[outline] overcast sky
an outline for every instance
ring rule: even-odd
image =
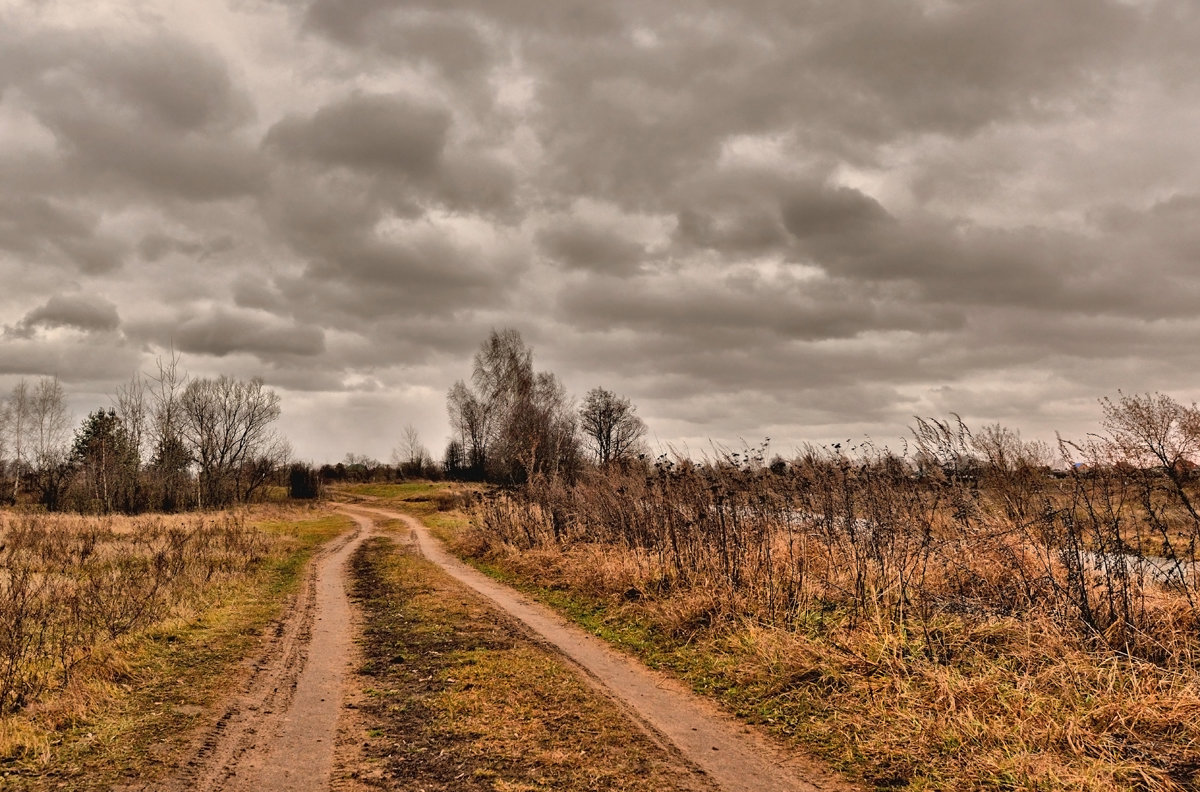
[[[0,389],[23,377],[60,376],[78,419],[174,345],[192,375],[261,376],[284,397],[283,427],[301,458],[336,460],[351,451],[385,459],[410,421],[439,457],[447,436],[444,395],[491,328],[514,327],[575,395],[601,384],[634,399],[657,441],[692,450],[771,437],[774,450],[868,435],[894,445],[914,416],[959,413],[971,423],[1002,422],[1030,437],[1077,436],[1096,427],[1099,395],[1161,390],[1190,402],[1200,394],[1200,8],[1194,0],[740,0],[736,3],[677,0],[133,0],[0,0]]]

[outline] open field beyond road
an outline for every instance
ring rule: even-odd
[[[255,558],[224,559],[227,568],[180,587],[151,622],[114,638],[98,634],[92,642],[73,648],[81,657],[67,683],[50,688],[17,711],[0,717],[0,790],[92,790],[158,788],[195,752],[195,741],[226,709],[230,692],[238,689],[254,674],[246,659],[259,657],[277,631],[286,605],[298,592],[310,559],[320,546],[353,527],[348,517],[304,508],[266,508],[235,517],[243,527],[235,535],[257,549]],[[112,554],[125,537],[142,535],[157,521],[192,529],[228,519],[222,515],[111,519],[33,518],[75,536],[100,528],[99,547]],[[5,516],[7,532],[24,516]]]

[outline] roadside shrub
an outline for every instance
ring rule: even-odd
[[[1120,466],[1108,446],[1072,447],[1092,461],[1087,475],[1051,476],[1040,458],[995,427],[978,443],[962,423],[930,421],[921,423],[916,452],[906,457],[868,447],[809,449],[795,460],[764,463],[764,452],[753,450],[702,462],[663,457],[650,469],[591,469],[573,481],[540,478],[520,488],[495,493],[479,504],[474,515],[481,541],[519,551],[596,545],[617,548],[635,558],[644,579],[673,590],[698,589],[716,592],[744,615],[776,627],[811,623],[813,616],[835,608],[849,624],[882,622],[926,632],[944,616],[975,618],[1046,616],[1089,643],[1158,662],[1178,630],[1191,630],[1199,622],[1195,518],[1177,502],[1180,489],[1164,476]],[[1171,592],[1184,603],[1163,617],[1164,595]],[[935,661],[940,650],[931,644],[925,653]]]
[[[289,497],[296,499],[316,499],[320,497],[321,491],[321,478],[318,472],[312,466],[294,462],[289,468],[288,477]]]

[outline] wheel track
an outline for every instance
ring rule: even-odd
[[[307,663],[314,625],[318,617],[318,578],[331,572],[341,578],[341,563],[330,563],[347,555],[370,533],[371,524],[358,518],[356,529],[335,539],[317,551],[307,565],[299,592],[288,605],[283,615],[272,623],[258,652],[247,664],[251,670],[214,723],[193,740],[172,777],[166,781],[131,787],[136,790],[172,792],[230,792],[252,788],[260,792],[265,788],[253,778],[287,724],[288,713],[296,696],[298,683]]]
[[[529,636],[550,647],[625,708],[638,723],[700,769],[725,792],[850,792],[856,789],[805,757],[784,751],[671,678],[650,669],[616,651],[596,637],[565,620],[550,609],[485,576],[449,554],[419,521],[405,513],[356,503],[342,508],[346,514],[399,520],[409,527],[412,539],[422,555],[462,583],[490,600],[493,605],[520,624]]]

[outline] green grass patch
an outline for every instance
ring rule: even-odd
[[[397,508],[419,517],[432,517],[443,512],[452,512],[468,505],[477,494],[485,489],[485,485],[457,482],[406,481],[394,483],[347,484],[331,485],[327,490],[331,500],[368,505]]]

